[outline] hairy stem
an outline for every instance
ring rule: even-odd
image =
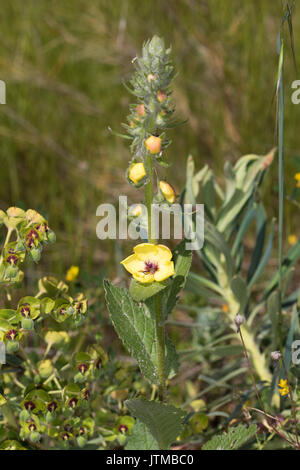
[[[163,318],[162,305],[160,293],[158,293],[154,299],[155,304],[156,320],[156,335],[157,345],[158,379],[159,381],[158,394],[160,401],[165,401],[165,378],[166,374],[165,369],[165,328],[163,322]]]
[[[156,329],[157,354],[158,374],[158,379],[159,383],[158,390],[158,394],[160,401],[164,401],[165,397],[165,357],[165,327],[163,321],[163,317],[161,297],[159,292],[154,298],[155,311]],[[147,154],[145,160],[145,164],[147,175],[149,182],[146,186],[145,191],[145,195],[148,217],[148,239],[149,243],[157,244],[157,240],[153,234],[152,217],[151,213],[153,197],[153,169],[152,158],[150,154]]]
[[[147,175],[149,179],[149,181],[145,188],[145,195],[147,211],[148,223],[148,239],[149,243],[156,243],[155,237],[154,239],[153,237],[152,216],[152,212],[153,190],[153,169],[152,158],[150,154],[147,154],[145,160],[145,167]]]

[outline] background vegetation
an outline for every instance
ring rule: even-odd
[[[132,72],[131,59],[138,53],[144,40],[157,33],[173,46],[174,58],[178,73],[174,94],[178,115],[188,120],[187,124],[172,132],[175,145],[171,146],[167,156],[173,165],[167,173],[179,192],[183,187],[186,157],[192,153],[198,168],[207,163],[221,176],[225,159],[235,162],[240,155],[248,153],[266,154],[275,144],[275,105],[274,94],[278,61],[276,41],[283,11],[281,1],[255,0],[241,2],[237,0],[179,0],[173,1],[107,0],[52,0],[12,0],[1,5],[0,77],[7,83],[7,104],[1,107],[0,141],[1,151],[0,196],[1,208],[17,205],[24,208],[33,207],[46,216],[57,235],[57,244],[45,254],[36,276],[49,271],[57,275],[62,274],[70,264],[78,264],[86,270],[100,270],[109,258],[114,259],[116,247],[105,244],[96,239],[96,207],[103,202],[115,201],[119,194],[125,192],[124,174],[129,157],[127,142],[113,136],[107,127],[120,132],[120,122],[124,121],[131,98],[121,84]],[[286,85],[285,160],[287,187],[294,185],[293,175],[299,168],[299,134],[296,126],[299,108],[291,103],[289,85],[296,77],[291,51],[287,48],[285,74]],[[274,164],[265,186],[265,199],[270,215],[277,215],[277,168]],[[296,221],[293,217],[293,206],[287,201],[285,205],[285,237],[296,230]],[[299,11],[294,16],[294,36],[296,55],[300,45]],[[110,263],[112,270],[116,263]]]

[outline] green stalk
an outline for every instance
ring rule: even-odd
[[[278,256],[279,271],[278,294],[278,311],[279,315],[278,328],[279,343],[281,352],[283,355],[283,345],[282,328],[283,324],[282,305],[282,256],[283,224],[283,210],[284,188],[284,168],[283,157],[284,135],[284,94],[283,71],[283,41],[281,45],[280,57],[279,78],[278,114],[278,166],[279,188],[279,217],[278,221],[279,231]]]
[[[165,399],[165,387],[166,389],[165,382],[166,373],[165,360],[165,330],[163,320],[163,316],[161,296],[159,292],[154,298],[155,305],[156,321],[156,329],[157,351],[158,373],[159,386],[158,391],[159,400],[163,402]]]
[[[159,386],[158,387],[158,394],[160,402],[165,400],[165,378],[166,374],[165,369],[165,329],[163,321],[163,315],[161,297],[160,292],[154,296],[156,331],[157,353],[158,375]],[[149,243],[157,244],[157,240],[153,236],[152,218],[151,213],[153,197],[153,167],[151,154],[147,153],[145,160],[145,167],[149,181],[145,188],[145,194],[148,222],[148,239]]]
[[[146,186],[145,189],[145,197],[147,210],[148,224],[148,239],[149,243],[156,243],[156,241],[152,236],[153,229],[152,228],[152,216],[151,212],[153,197],[153,169],[152,158],[151,156],[148,152],[145,159],[145,168],[149,181]]]

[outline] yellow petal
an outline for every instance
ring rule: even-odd
[[[143,262],[137,258],[136,254],[132,254],[121,262],[121,263],[129,273],[133,275],[140,272],[141,271],[143,271],[144,267],[144,262]]]
[[[134,252],[138,258],[138,259],[142,261],[153,260],[153,261],[157,259],[158,252],[157,247],[156,245],[149,243],[142,243],[134,247]]]
[[[164,280],[173,275],[174,275],[175,271],[174,270],[174,263],[171,261],[167,261],[169,262],[163,263],[159,266],[158,272],[157,270],[154,275],[154,279],[158,282],[160,282]]]
[[[278,386],[283,388],[287,386],[287,380],[281,379],[279,383],[278,382]]]
[[[170,261],[172,258],[172,253],[170,249],[167,246],[163,245],[157,245],[157,249],[159,260],[160,262],[164,263]]]
[[[154,281],[154,277],[153,274],[149,273],[145,274],[141,272],[137,272],[132,274],[134,279],[141,283],[150,283]]]

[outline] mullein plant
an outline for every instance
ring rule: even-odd
[[[153,449],[167,449],[180,433],[184,418],[184,412],[168,404],[167,381],[177,373],[178,361],[175,347],[166,334],[165,323],[176,303],[178,295],[184,285],[191,263],[191,252],[186,250],[184,239],[173,252],[168,246],[158,243],[151,215],[151,207],[154,202],[160,204],[165,210],[176,201],[175,191],[171,185],[157,176],[159,166],[167,167],[163,157],[163,152],[170,143],[166,136],[166,130],[179,124],[173,118],[174,109],[171,100],[171,82],[174,75],[174,68],[170,59],[171,49],[166,48],[162,39],[156,36],[144,44],[141,57],[134,60],[136,70],[130,82],[130,91],[136,98],[136,103],[131,106],[127,124],[123,124],[127,132],[126,138],[131,140],[132,157],[126,173],[128,183],[134,187],[144,189],[144,200],[147,211],[145,215],[138,204],[129,216],[133,217],[141,215],[142,219],[146,217],[146,241],[135,246],[132,254],[126,257],[121,263],[132,276],[129,289],[115,286],[108,281],[104,282],[107,304],[111,319],[116,331],[127,349],[136,360],[144,377],[152,384],[157,392],[148,400],[137,397],[124,402],[128,409],[137,420],[127,446],[131,449],[146,449],[148,444]],[[142,442],[140,435],[145,436],[145,442]]]

